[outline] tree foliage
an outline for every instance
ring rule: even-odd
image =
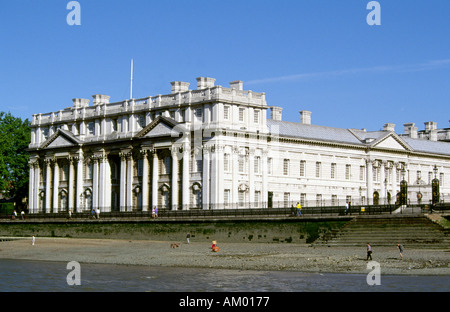
[[[19,118],[12,116],[10,113],[0,112],[0,192],[6,197],[13,198],[18,201],[27,196],[28,191],[29,173],[28,166],[29,155],[26,150],[30,142],[30,123],[27,118],[23,121]]]

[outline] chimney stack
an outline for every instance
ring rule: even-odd
[[[197,79],[197,89],[199,90],[203,89],[210,88],[214,87],[214,84],[216,79],[212,78],[204,77],[200,77],[198,78]]]
[[[89,105],[89,99],[88,99],[77,98],[73,99],[73,107],[75,108],[79,108],[88,107]]]
[[[234,81],[230,82],[230,87],[231,89],[240,90],[242,91],[243,89],[243,82],[239,80]]]
[[[390,131],[395,132],[395,124],[391,123],[386,123],[384,126],[384,131]]]
[[[311,116],[312,112],[304,110],[300,111],[300,123],[302,124],[306,124],[310,125],[311,123]]]
[[[93,104],[94,106],[100,104],[108,104],[109,102],[110,96],[105,95],[101,95],[97,94],[92,96],[93,98]]]
[[[271,119],[274,120],[281,121],[282,119],[282,109],[281,107],[273,106],[269,108],[271,108]]]
[[[418,136],[418,132],[417,134],[418,129],[419,128],[415,127],[415,123],[405,123],[404,126],[404,130],[405,134],[411,137],[412,138],[417,138]]]
[[[172,89],[171,87],[171,92],[172,94],[180,92],[185,92],[189,90],[190,83],[186,82],[176,81],[172,82],[171,81]]]

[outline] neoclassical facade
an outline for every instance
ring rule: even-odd
[[[187,82],[172,81],[170,94],[111,103],[107,95],[94,95],[91,104],[89,99],[74,99],[72,106],[56,112],[34,115],[31,123],[29,212],[55,213],[69,210],[80,212],[98,208],[102,211],[149,211],[153,206],[173,210],[288,207],[299,202],[304,206],[331,205],[344,205],[347,200],[355,204],[392,204],[396,202],[401,180],[408,181],[408,197],[411,203],[419,202],[428,203],[431,198],[431,180],[437,177],[440,181],[441,201],[450,196],[450,129],[437,129],[436,123],[426,122],[424,131],[420,131],[411,123],[404,124],[404,134],[396,134],[395,125],[387,123],[381,131],[333,128],[311,124],[311,111],[301,110],[298,122],[282,121],[282,107],[266,105],[265,94],[244,90],[242,81],[232,81],[228,87],[217,86],[213,78],[199,77],[196,90],[191,90]]]

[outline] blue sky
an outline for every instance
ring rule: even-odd
[[[158,1],[142,0],[117,1],[111,0],[79,0],[81,7],[81,26],[69,26],[66,21],[68,0],[10,0],[0,2],[0,111],[8,111],[15,116],[31,119],[32,114],[56,111],[71,106],[73,98],[90,98],[94,94],[110,94],[112,103],[129,98],[130,60],[134,58],[134,75],[133,96],[137,98],[170,93],[170,81],[187,81],[196,89],[196,76],[216,77],[216,84],[228,87],[231,80],[243,80],[245,89],[266,93],[268,105],[283,106],[283,120],[299,121],[299,110],[312,110],[312,123],[325,126],[379,130],[388,122],[396,124],[396,132],[403,133],[403,123],[415,122],[421,131],[426,121],[436,121],[439,128],[450,127],[450,0],[381,0],[381,26],[369,26],[366,21],[368,0],[226,0],[162,0]]]

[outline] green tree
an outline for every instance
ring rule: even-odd
[[[12,116],[10,113],[0,112],[0,192],[7,198],[13,198],[16,203],[20,204],[23,198],[27,197],[28,193],[29,172],[28,167],[29,155],[26,150],[30,142],[30,122],[26,118],[24,122],[19,118]]]

